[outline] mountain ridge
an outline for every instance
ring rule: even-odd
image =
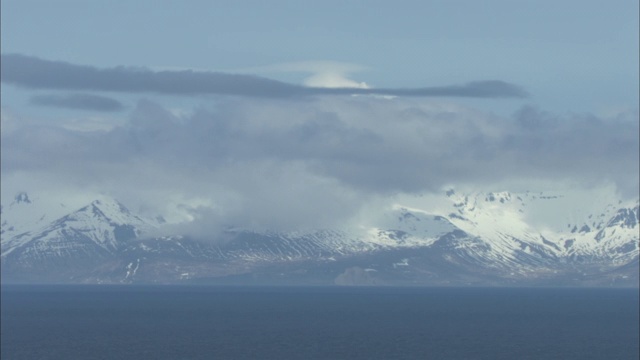
[[[280,232],[230,228],[222,232],[226,241],[209,241],[182,235],[157,237],[163,224],[136,215],[116,200],[103,197],[50,222],[34,221],[32,230],[21,224],[23,232],[9,231],[13,217],[5,214],[18,206],[33,206],[28,193],[19,193],[10,206],[3,207],[2,236],[2,282],[123,283],[186,283],[201,282],[224,283],[344,284],[409,285],[533,285],[558,284],[598,286],[616,285],[637,286],[639,201],[610,205],[597,214],[569,215],[577,220],[561,228],[557,226],[535,227],[528,217],[531,209],[557,205],[561,195],[501,192],[460,195],[448,190],[433,209],[399,202],[352,227],[306,231]]]

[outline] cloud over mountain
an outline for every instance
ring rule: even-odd
[[[600,183],[614,183],[632,197],[637,197],[638,169],[638,130],[637,113],[615,119],[605,119],[590,115],[557,116],[526,106],[511,117],[502,117],[455,105],[424,100],[353,97],[340,98],[328,97],[305,102],[240,98],[218,100],[214,110],[196,109],[191,115],[178,117],[159,104],[146,100],[140,101],[126,124],[107,131],[79,132],[55,126],[17,122],[3,113],[3,126],[10,130],[2,132],[2,164],[3,184],[7,189],[35,182],[44,187],[62,187],[109,193],[135,208],[154,209],[176,222],[190,221],[208,231],[208,227],[223,224],[248,225],[267,228],[299,228],[323,226],[348,219],[366,203],[390,194],[436,191],[452,183],[489,188],[494,184],[515,181],[575,182],[587,186]]]

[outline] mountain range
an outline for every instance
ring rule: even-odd
[[[175,284],[332,285],[485,286],[638,286],[639,254],[639,201],[625,202],[613,198],[589,199],[587,207],[567,195],[527,192],[501,192],[460,194],[451,189],[442,194],[425,198],[418,196],[391,205],[353,224],[337,228],[296,231],[269,231],[230,226],[209,238],[184,235],[163,235],[163,219],[149,219],[134,213],[115,199],[103,196],[79,208],[41,206],[25,192],[18,193],[1,208],[1,266],[3,283]]]

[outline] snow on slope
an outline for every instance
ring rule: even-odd
[[[0,235],[2,239],[7,239],[18,234],[35,229],[41,226],[45,225],[59,217],[66,215],[70,210],[65,205],[60,203],[55,205],[47,204],[39,198],[33,198],[25,192],[20,192],[13,197],[7,204],[2,203],[2,210],[0,214],[1,222],[1,226]]]
[[[6,256],[16,249],[29,243],[38,242],[38,248],[44,250],[47,246],[57,248],[58,252],[69,249],[75,245],[67,239],[83,239],[99,246],[107,250],[115,249],[122,239],[138,237],[142,233],[150,231],[155,227],[153,222],[144,220],[133,214],[121,204],[112,199],[105,197],[75,211],[61,217],[51,222],[47,222],[51,215],[36,216],[38,208],[27,206],[33,203],[24,201],[26,195],[19,197],[23,201],[12,203],[8,210],[16,212],[3,211],[3,224],[2,257]],[[4,226],[8,227],[5,232]]]
[[[391,247],[418,247],[431,245],[442,236],[457,229],[452,223],[443,217],[427,213],[419,209],[410,208],[396,204],[376,218],[370,220],[368,225],[363,225],[367,230],[367,235],[364,240],[380,246]]]
[[[434,252],[451,250],[481,265],[525,275],[535,271],[553,268],[558,261],[601,261],[615,265],[626,264],[638,258],[638,201],[624,203],[607,193],[595,200],[568,193],[557,194],[524,192],[520,193],[504,192],[458,194],[449,191],[445,194],[397,198],[393,204],[374,208],[348,226],[340,229],[322,229],[284,233],[235,229],[230,231],[238,236],[230,243],[222,247],[182,243],[182,237],[150,238],[137,242],[127,241],[157,228],[157,223],[137,217],[115,200],[103,197],[82,208],[51,221],[52,215],[40,216],[34,201],[25,194],[19,194],[3,211],[2,258],[41,260],[51,256],[126,256],[121,249],[142,254],[153,252],[168,257],[184,254],[183,259],[199,259],[211,262],[235,259],[245,264],[313,260],[331,261],[341,257],[396,249],[431,248]],[[128,271],[139,268],[132,261],[139,261],[131,258]],[[13,229],[9,231],[8,224],[22,224]]]
[[[383,249],[404,248],[413,248],[430,246],[442,236],[457,229],[445,218],[425,213],[415,209],[409,209],[405,207],[393,206],[375,212],[375,216],[338,229],[321,229],[302,231],[293,231],[282,233],[267,231],[258,231],[247,228],[233,230],[237,232],[250,232],[270,237],[276,237],[294,247],[302,243],[312,243],[314,247],[325,252],[343,255],[374,251]]]
[[[535,254],[546,257],[584,256],[608,259],[618,263],[625,263],[638,256],[639,229],[638,224],[638,200],[625,202],[618,200],[612,191],[595,191],[587,194],[577,191],[569,191],[559,194],[536,192],[513,193],[509,192],[481,192],[466,194],[457,194],[451,190],[446,193],[448,202],[441,197],[428,197],[422,200],[416,198],[404,200],[413,205],[415,211],[442,216],[469,235],[476,237],[490,246],[494,254],[512,261],[517,261],[518,256],[524,254]]]

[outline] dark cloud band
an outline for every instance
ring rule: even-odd
[[[46,95],[38,95],[30,97],[30,103],[35,105],[62,108],[108,112],[114,112],[123,110],[124,108],[123,104],[116,100],[108,97],[86,94],[77,94],[61,95],[50,94]]]
[[[321,95],[348,95],[357,94],[368,95],[465,97],[492,98],[526,97],[526,92],[518,86],[502,81],[481,81],[468,83],[463,85],[417,88],[384,89],[334,88],[315,88],[296,85],[251,75],[233,74],[214,72],[197,72],[189,70],[177,71],[154,71],[144,68],[120,67],[102,69],[90,66],[72,64],[65,62],[44,60],[34,57],[17,54],[2,54],[1,65],[1,81],[5,83],[35,89],[90,91],[107,91],[137,93],[144,92],[177,95],[194,95],[215,94],[275,98]]]

